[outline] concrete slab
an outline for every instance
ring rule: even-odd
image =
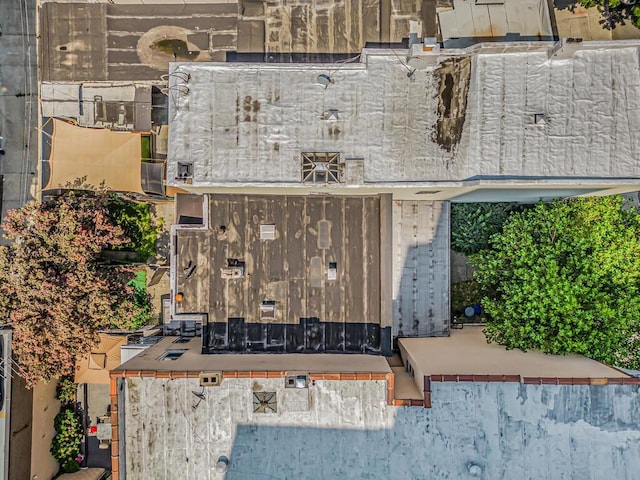
[[[123,380],[124,404],[119,408],[124,426],[120,454],[126,457],[127,478],[134,480],[149,478],[181,478],[194,480],[292,478],[302,479],[339,478],[397,479],[438,478],[468,479],[473,478],[501,479],[611,478],[631,480],[640,467],[640,398],[637,386],[540,386],[513,384],[433,384],[433,408],[387,407],[385,381],[317,381],[308,390],[308,411],[290,411],[282,379],[234,379],[204,390],[204,398],[200,403],[192,391],[201,392],[197,379],[173,379],[128,378]],[[254,413],[253,392],[275,392],[276,413]],[[226,473],[218,473],[214,467],[220,455],[225,455],[231,460]]]
[[[417,339],[407,338],[399,340],[399,346],[404,360],[410,362],[418,378],[433,374],[456,375],[519,375],[523,377],[594,378],[626,378],[630,375],[580,355],[549,355],[536,351],[523,352],[519,350],[508,350],[503,346],[495,344],[488,344],[482,331],[484,326],[465,325],[463,329],[452,329],[448,338],[425,338]]]
[[[554,8],[554,13],[557,25],[559,38],[581,38],[584,40],[612,40],[635,39],[640,38],[640,30],[628,22],[624,25],[619,25],[613,30],[605,30],[600,23],[602,16],[596,7],[586,8],[577,3],[574,10]]]

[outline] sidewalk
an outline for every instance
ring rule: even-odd
[[[5,218],[7,210],[20,207],[36,196],[37,182],[37,160],[38,156],[37,135],[37,63],[35,29],[35,0],[0,1],[0,20],[1,24],[0,47],[2,54],[0,62],[0,136],[4,137],[4,155],[0,156],[0,175],[2,179],[2,219]],[[6,239],[1,239],[0,243],[6,243]]]

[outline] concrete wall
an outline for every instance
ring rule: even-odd
[[[14,374],[11,383],[11,410],[10,425],[9,448],[9,479],[25,479],[29,478],[31,452],[32,430],[32,409],[33,391],[26,388],[26,385],[23,379]]]
[[[55,435],[54,420],[60,409],[60,402],[55,398],[56,388],[56,381],[45,383],[41,383],[35,386],[33,390],[33,417],[32,440],[31,465],[31,477],[37,476],[38,480],[50,480],[58,472],[59,466],[57,462],[50,453],[51,441]]]

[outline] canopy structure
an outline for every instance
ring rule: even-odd
[[[110,384],[109,372],[119,366],[121,362],[121,354],[120,347],[127,343],[126,336],[120,335],[116,335],[100,334],[100,343],[86,356],[76,363],[75,383],[80,383],[103,384]]]
[[[54,118],[53,137],[49,161],[50,175],[45,190],[74,188],[91,189],[102,189],[143,194],[141,172],[141,134],[131,132],[117,132],[106,129],[101,129],[80,127]]]

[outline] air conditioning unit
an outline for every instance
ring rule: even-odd
[[[261,240],[275,240],[276,236],[275,231],[275,225],[273,224],[261,224],[260,227],[260,236]]]
[[[222,372],[201,372],[199,375],[199,380],[200,386],[204,387],[208,387],[219,386],[222,380]]]
[[[285,388],[292,388],[301,389],[308,388],[309,379],[307,374],[297,374],[295,375],[287,375],[285,378]]]

